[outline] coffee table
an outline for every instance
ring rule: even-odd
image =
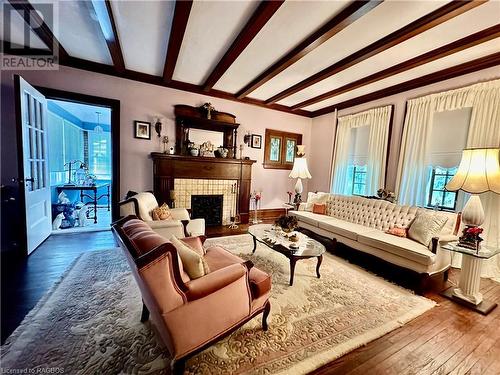
[[[295,232],[299,239],[296,243],[298,246],[297,250],[289,247],[294,243],[286,238],[270,224],[258,224],[249,227],[248,232],[253,238],[254,245],[252,253],[255,253],[257,245],[257,241],[282,254],[288,258],[290,262],[290,278],[289,285],[293,286],[295,265],[298,260],[313,258],[317,258],[316,274],[319,279],[320,277],[320,268],[323,258],[323,254],[326,250],[324,246],[319,242],[300,232]]]

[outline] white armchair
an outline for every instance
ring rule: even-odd
[[[130,215],[135,215],[146,223],[158,234],[168,239],[172,235],[181,238],[188,236],[197,236],[205,234],[205,219],[190,219],[188,211],[184,208],[171,208],[170,211],[174,220],[153,220],[151,213],[158,206],[158,202],[153,194],[149,192],[141,192],[119,203],[120,209],[120,216],[124,217]]]

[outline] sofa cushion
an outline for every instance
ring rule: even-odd
[[[447,221],[448,221],[448,218],[433,212],[425,212],[427,213],[418,214],[415,219],[412,223],[408,231],[408,237],[412,239],[421,243],[426,246],[429,246],[431,239],[439,234]]]
[[[314,203],[312,212],[318,214],[325,215],[326,213],[326,204],[318,204]]]
[[[209,266],[202,256],[174,236],[172,234],[170,240],[176,249],[180,257],[184,269],[187,273],[191,279],[196,279],[205,275],[210,272]]]
[[[431,252],[427,247],[419,243],[408,238],[397,237],[380,231],[375,230],[370,232],[358,234],[357,241],[363,244],[377,248],[425,265],[432,265],[435,261],[436,255]]]
[[[338,234],[356,241],[359,233],[365,233],[374,231],[374,229],[372,228],[357,224],[351,223],[347,221],[340,220],[333,218],[329,217],[329,220],[323,220],[318,223],[319,228],[327,230],[333,233]]]
[[[318,227],[318,222],[328,217],[324,215],[317,214],[307,211],[290,211],[289,215],[296,216],[299,221],[302,221],[311,225]]]
[[[314,204],[326,204],[330,196],[330,194],[329,193],[319,192],[315,193],[313,192],[309,192],[308,195],[307,201],[304,206],[306,211],[312,212],[313,210]]]

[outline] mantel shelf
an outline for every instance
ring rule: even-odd
[[[152,159],[162,159],[181,160],[194,162],[207,163],[221,163],[242,164],[252,164],[256,162],[256,160],[242,159],[224,158],[192,156],[174,155],[157,152],[153,152],[150,154]]]

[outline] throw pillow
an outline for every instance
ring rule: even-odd
[[[442,215],[437,214],[433,212],[424,213],[417,215],[409,228],[408,233],[408,237],[416,241],[421,243],[426,246],[429,246],[432,238],[439,234],[439,233],[446,223],[448,218]]]
[[[386,233],[400,237],[407,237],[407,229],[405,228],[398,227],[394,227],[386,231]]]
[[[165,202],[163,205],[152,210],[152,216],[153,220],[172,220],[173,218],[169,208],[167,204]]]
[[[326,204],[320,204],[314,203],[312,212],[318,214],[325,215],[326,211]]]
[[[203,257],[206,253],[201,240],[200,237],[186,237],[179,240],[183,242],[188,246],[194,251]]]
[[[330,195],[329,193],[318,192],[318,193],[309,192],[305,210],[308,211],[312,212],[315,203],[318,204],[326,204]]]
[[[176,249],[181,260],[184,269],[191,279],[196,279],[201,277],[209,273],[209,269],[208,265],[202,256],[188,246],[183,242],[173,235],[172,234],[170,241]]]

